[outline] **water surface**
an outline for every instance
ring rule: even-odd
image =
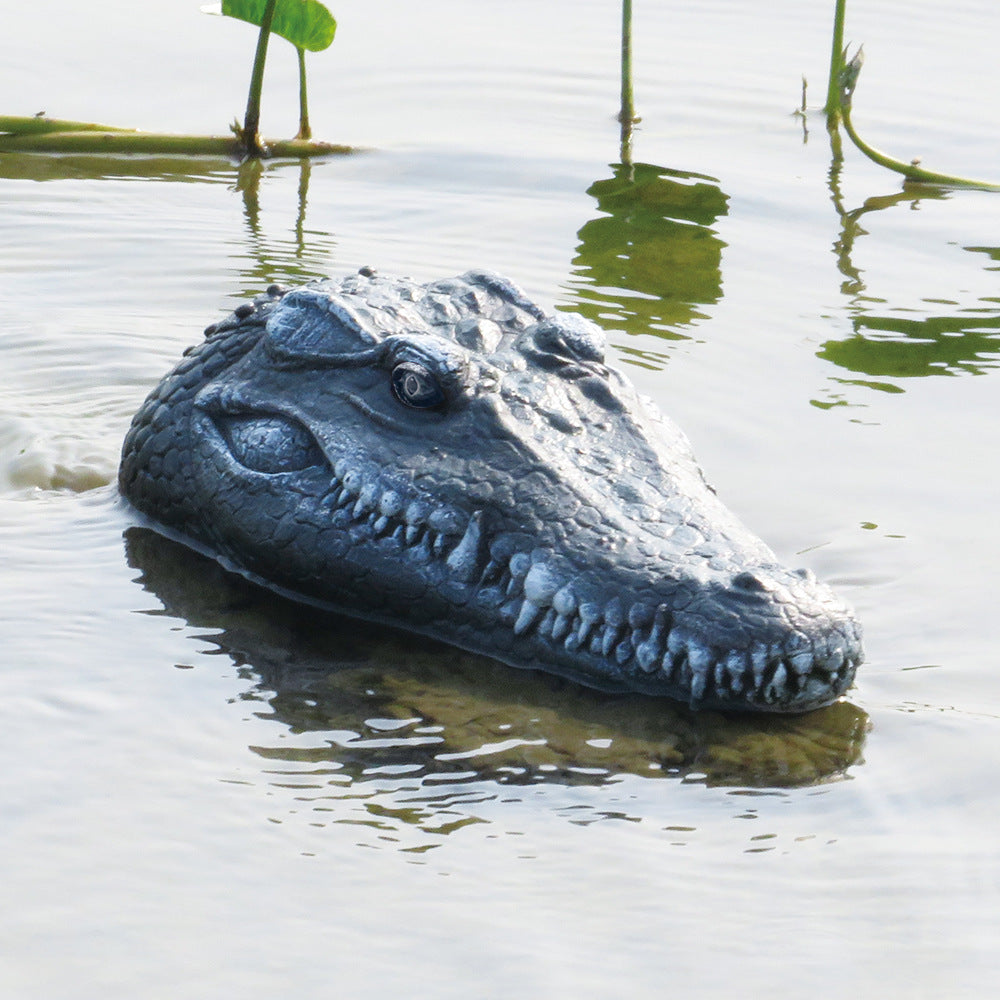
[[[1000,201],[989,193],[908,189],[847,147],[836,170],[820,112],[831,11],[824,5],[635,5],[638,128],[631,170],[620,164],[616,113],[618,9],[609,3],[345,4],[335,46],[310,60],[313,125],[320,137],[367,147],[367,153],[301,165],[0,156],[0,663],[2,674],[0,985],[12,997],[259,997],[285,994],[592,997],[691,994],[981,996],[997,978],[1000,694],[993,569],[1000,560],[996,366],[1000,357]],[[427,280],[481,265],[505,272],[547,305],[583,312],[606,326],[616,360],[686,431],[718,492],[786,561],[808,565],[855,603],[866,626],[868,660],[844,703],[797,720],[733,720],[644,699],[615,699],[279,602],[139,527],[112,487],[122,435],[139,402],[207,324],[271,282],[345,273],[365,264]],[[22,6],[12,13],[0,71],[5,110],[190,131],[222,131],[241,106],[253,31],[178,5],[106,3],[93,16],[70,4]],[[1000,83],[993,52],[1000,14],[981,0],[939,10],[924,0],[852,9],[847,35],[867,44],[854,121],[869,139],[899,157],[996,181],[997,145],[988,96]],[[290,134],[296,111],[294,56],[276,44],[270,60],[264,131]],[[810,81],[808,118],[794,118],[804,72]]]

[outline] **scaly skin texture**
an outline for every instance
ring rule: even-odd
[[[683,434],[604,361],[604,338],[596,326],[572,314],[549,315],[494,273],[475,272],[425,285],[363,272],[285,292],[276,286],[213,327],[142,404],[124,442],[119,482],[122,494],[157,524],[236,571],[300,600],[413,631],[519,666],[555,672],[598,688],[665,694],[693,706],[738,710],[803,711],[829,703],[848,689],[862,657],[859,626],[848,608],[806,570],[789,570],[725,508],[705,482]]]

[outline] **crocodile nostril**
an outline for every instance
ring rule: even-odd
[[[767,589],[764,584],[757,576],[749,572],[745,571],[735,575],[732,580],[732,585],[736,588],[744,591],[753,592],[761,592]]]

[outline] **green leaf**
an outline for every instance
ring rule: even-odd
[[[278,0],[272,21],[271,32],[284,38],[297,47],[311,51],[322,51],[332,43],[336,29],[336,21],[328,9],[317,0]],[[223,15],[239,19],[259,27],[262,23],[266,0],[222,0],[221,11]]]

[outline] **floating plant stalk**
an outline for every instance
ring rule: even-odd
[[[873,162],[903,175],[910,181],[937,185],[995,191],[1000,191],[1000,185],[926,170],[919,165],[919,160],[915,159],[908,163],[893,158],[872,147],[859,136],[851,121],[852,101],[854,92],[863,62],[863,51],[860,47],[851,60],[844,63],[839,76],[839,96],[840,114],[845,130],[857,148]]]

